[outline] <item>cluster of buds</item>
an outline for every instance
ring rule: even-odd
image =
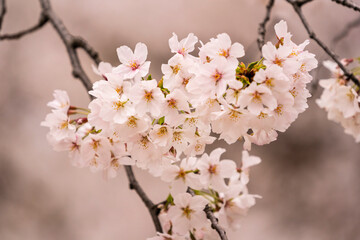
[[[314,55],[304,49],[308,41],[298,45],[292,42],[285,22],[281,21],[274,26],[278,41],[275,45],[269,42],[262,47],[263,59],[246,65],[238,60],[245,55],[243,46],[239,43],[232,43],[229,36],[223,32],[205,44],[201,43],[198,56],[190,55],[199,39],[192,33],[180,41],[174,33],[168,42],[173,55],[161,68],[163,76],[158,82],[149,73],[150,62],[146,60],[148,52],[145,44],[138,43],[133,52],[128,46],[121,46],[116,50],[121,64],[115,68],[109,63],[102,62],[93,70],[103,78],[93,84],[93,89],[89,92],[94,98],[87,109],[71,106],[67,92],[57,90],[54,94],[55,99],[48,105],[53,108],[42,125],[51,128],[47,138],[56,151],[69,151],[75,167],[88,167],[93,171],[102,171],[109,177],[116,177],[120,165],[135,165],[170,183],[170,194],[160,214],[165,232],[154,239],[209,239],[210,224],[202,211],[206,205],[213,211],[225,227],[238,227],[237,219],[246,212],[248,208],[255,204],[255,195],[248,194],[247,188],[249,167],[260,162],[260,158],[249,156],[248,151],[243,152],[242,166],[237,166],[233,160],[219,160],[224,149],[216,149],[210,155],[204,154],[205,146],[214,142],[216,138],[210,134],[215,133],[230,144],[244,138],[244,148],[250,151],[252,143],[262,145],[277,139],[277,131],[285,131],[301,112],[307,108],[307,99],[310,95],[305,85],[313,79],[308,72],[318,65]],[[186,189],[190,189],[194,196],[186,193]]]
[[[317,100],[317,104],[327,112],[328,119],[340,123],[344,127],[345,133],[351,135],[355,138],[356,142],[360,142],[360,109],[359,105],[360,99],[359,94],[360,88],[351,81],[347,80],[343,72],[336,63],[330,61],[326,61],[322,64],[331,71],[332,75],[331,79],[324,79],[319,82],[320,86],[324,88],[321,98]],[[353,62],[353,59],[343,59],[341,63],[346,66]],[[354,75],[356,76],[360,75],[360,67],[354,68]]]

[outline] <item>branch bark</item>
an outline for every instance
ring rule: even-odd
[[[9,34],[4,34],[0,35],[0,40],[11,40],[18,39],[27,34],[29,34],[41,28],[47,23],[49,19],[42,13],[41,14],[38,23],[37,23],[33,26],[27,29],[19,31],[20,32]],[[2,0],[4,1],[6,0]]]
[[[350,1],[346,0],[330,0],[336,3],[349,8],[355,10],[353,11],[357,11],[360,12],[360,7],[358,6],[354,3]]]
[[[156,231],[161,233],[162,232],[162,228],[158,217],[160,211],[157,205],[153,203],[143,190],[142,188],[136,179],[131,166],[125,166],[126,173],[129,181],[129,185],[130,189],[135,190],[147,208],[150,214],[154,224]]]
[[[0,13],[0,30],[2,29],[2,25],[4,17],[6,13],[6,0],[0,0],[0,8],[1,6]]]

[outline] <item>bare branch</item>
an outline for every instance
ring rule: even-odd
[[[0,0],[0,9],[1,7],[0,12],[0,30],[1,30],[4,17],[6,13],[6,4],[5,0]]]
[[[264,44],[265,40],[266,30],[266,25],[270,18],[270,16],[275,0],[269,0],[268,4],[266,6],[266,12],[264,20],[259,24],[258,31],[258,40],[257,38],[258,47],[261,53],[261,49]]]
[[[342,31],[335,36],[332,41],[332,45],[335,45],[341,40],[348,36],[349,33],[355,28],[360,26],[360,17],[358,17],[358,18],[350,22],[344,27]]]
[[[162,232],[162,228],[158,217],[159,212],[158,205],[156,205],[151,201],[143,190],[140,185],[136,179],[131,166],[125,166],[125,168],[129,182],[129,185],[130,189],[135,190],[147,208],[151,216],[157,232]]]
[[[289,0],[286,1],[291,4],[299,17],[309,36],[312,39],[333,59],[344,73],[344,76],[348,79],[352,80],[356,85],[360,87],[360,83],[358,79],[350,72],[348,71],[335,54],[335,53],[330,50],[316,35],[308,23],[302,11],[300,6],[298,5],[297,1]]]
[[[360,7],[358,6],[354,3],[350,1],[346,0],[330,0],[332,1],[339,4],[354,10],[355,11],[356,11],[360,12]]]
[[[211,223],[211,227],[215,230],[216,230],[221,240],[228,240],[226,233],[226,231],[218,224],[218,220],[214,215],[212,211],[210,206],[208,205],[207,204],[203,212],[205,212],[207,217],[210,221]],[[195,195],[194,191],[190,188],[188,188],[187,191],[189,193],[193,196]]]
[[[41,7],[44,15],[48,18],[50,22],[57,32],[62,40],[67,50],[73,70],[72,71],[73,76],[81,81],[87,90],[89,92],[92,88],[92,84],[82,67],[76,50],[77,46],[87,50],[91,49],[93,53],[95,52],[88,44],[85,40],[78,41],[78,38],[71,35],[59,17],[55,13],[52,9],[49,0],[40,0]],[[100,61],[98,57],[97,53],[90,55],[88,50],[86,51],[89,55],[94,61],[96,64]]]
[[[27,34],[29,34],[39,29],[45,25],[48,21],[48,18],[42,13],[40,16],[38,23],[37,23],[33,26],[27,29],[20,31],[16,33],[8,34],[4,34],[0,35],[0,40],[11,40],[18,39]]]

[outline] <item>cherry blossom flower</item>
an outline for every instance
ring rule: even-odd
[[[203,210],[208,202],[204,198],[200,196],[196,196],[192,197],[189,193],[180,193],[174,197],[174,206],[171,206],[168,212],[168,215],[173,225],[173,232],[181,234],[186,234],[190,230],[200,228],[207,224],[207,221],[205,213]]]
[[[148,52],[145,44],[141,43],[137,43],[134,52],[127,46],[122,46],[117,49],[117,54],[119,59],[122,64],[112,70],[116,73],[119,74],[128,79],[133,78],[138,76],[143,77],[149,72],[150,62],[146,60]]]

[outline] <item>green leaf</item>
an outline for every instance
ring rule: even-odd
[[[159,117],[158,124],[163,125],[165,120],[165,116],[164,116],[160,118]]]

